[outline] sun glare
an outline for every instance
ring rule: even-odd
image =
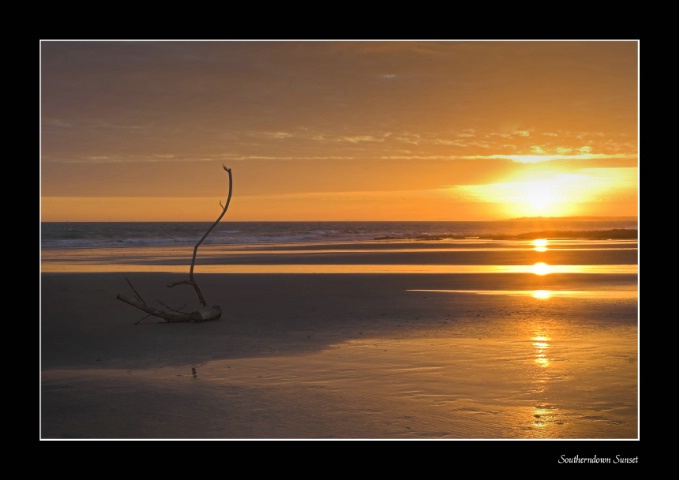
[[[574,216],[588,214],[592,204],[600,202],[614,190],[629,191],[634,190],[636,180],[633,169],[625,168],[604,170],[600,169],[581,169],[574,172],[559,171],[549,166],[540,166],[507,179],[503,182],[481,185],[468,185],[461,188],[476,199],[495,204],[507,214],[513,217],[542,216]]]
[[[572,215],[576,212],[577,203],[581,202],[591,196],[591,192],[587,188],[582,186],[584,182],[583,176],[574,174],[560,174],[547,178],[504,183],[507,197],[504,203],[518,216],[557,216]]]
[[[550,211],[558,200],[558,193],[546,183],[542,184],[538,183],[529,185],[527,189],[524,193],[524,199],[533,212],[538,213],[549,213]]]

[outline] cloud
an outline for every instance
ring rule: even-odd
[[[484,158],[507,159],[519,163],[535,163],[562,160],[593,160],[616,159],[628,159],[635,158],[637,155],[627,154],[590,154],[591,149],[578,149],[583,153],[579,154],[545,154],[523,155],[501,155],[475,156],[475,158]]]
[[[64,158],[55,158],[43,156],[42,160],[51,163],[76,164],[136,164],[147,163],[170,162],[180,163],[181,162],[206,162],[215,161],[215,158],[207,157],[188,157],[171,154],[151,154],[147,155],[101,155],[79,156]]]
[[[378,137],[367,135],[360,135],[358,136],[353,136],[341,137],[341,140],[346,141],[351,143],[372,142],[382,142],[386,139],[382,137]]]
[[[418,149],[398,150],[371,149],[363,151],[337,150],[337,154],[328,155],[322,150],[296,149],[292,148],[280,153],[267,153],[267,148],[256,148],[252,153],[240,152],[222,152],[214,151],[194,154],[175,152],[150,152],[146,153],[73,155],[67,157],[62,155],[43,155],[42,161],[52,163],[124,163],[175,162],[222,162],[272,160],[277,161],[359,161],[366,164],[376,161],[391,160],[475,161],[496,160],[503,160],[522,164],[567,161],[636,160],[638,155],[631,153],[591,153],[592,147],[586,146],[577,148],[557,147],[551,150],[557,153],[550,153],[541,146],[533,144],[526,154],[507,153],[503,154],[473,154],[441,153],[439,149],[434,153],[427,153]],[[382,144],[390,140],[385,136],[366,136],[324,138],[325,142],[345,143],[351,145]],[[472,142],[466,143],[436,139],[427,140],[429,145],[438,146],[480,147],[488,149],[492,146],[481,142]],[[502,150],[516,151],[516,145],[501,145]]]
[[[75,125],[62,119],[52,118],[50,119],[42,119],[42,123],[43,127],[71,128]]]
[[[284,139],[292,138],[296,135],[290,132],[280,131],[273,132],[257,132],[252,134],[253,136],[266,138],[269,139],[281,140]]]
[[[635,155],[627,154],[575,154],[571,155],[565,154],[543,154],[521,155],[504,154],[481,155],[385,155],[378,158],[383,159],[397,159],[401,160],[416,159],[439,160],[507,160],[518,163],[535,163],[562,160],[580,160],[584,161],[589,160],[624,159],[632,159],[637,157]]]

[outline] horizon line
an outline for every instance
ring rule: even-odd
[[[319,220],[312,219],[304,220],[231,220],[230,223],[285,223],[326,222],[330,223],[351,222],[376,223],[401,222],[491,222],[514,221],[537,220],[581,220],[585,221],[608,220],[606,219],[617,220],[638,221],[640,217],[633,215],[604,215],[602,216],[535,216],[517,217],[489,220],[408,220],[404,219],[398,220]],[[40,223],[211,223],[214,221],[208,220],[57,220],[47,221],[41,220]]]

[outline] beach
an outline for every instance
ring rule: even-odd
[[[324,440],[359,439],[421,440],[503,439],[638,439],[638,315],[636,242],[570,242],[539,252],[525,244],[461,241],[381,242],[275,246],[253,248],[214,246],[200,251],[195,275],[208,303],[222,307],[221,319],[196,323],[166,323],[116,299],[118,293],[133,295],[130,283],[143,300],[177,309],[197,303],[192,287],[166,285],[188,277],[187,249],[77,249],[44,253],[41,276],[41,439],[301,439]],[[550,272],[531,271],[536,259],[552,268]]]

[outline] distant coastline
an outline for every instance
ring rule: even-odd
[[[375,240],[444,240],[476,239],[483,240],[527,240],[539,238],[545,238],[555,240],[559,240],[569,239],[574,240],[578,239],[583,240],[631,240],[638,239],[638,229],[610,229],[608,230],[580,231],[566,230],[545,230],[515,234],[482,234],[470,236],[471,235],[426,235],[405,237],[403,236],[388,236],[376,237]]]
[[[526,220],[530,221],[541,220],[553,220],[576,221],[638,221],[638,216],[556,216],[552,217],[548,216],[534,216],[532,217],[517,217],[509,219],[511,220]]]

